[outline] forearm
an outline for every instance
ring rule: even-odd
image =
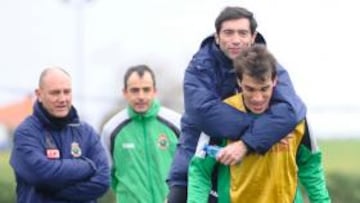
[[[331,202],[329,194],[326,185],[325,177],[325,173],[322,164],[322,155],[320,151],[312,152],[304,146],[300,146],[299,153],[299,161],[298,165],[299,169],[298,175],[301,183],[304,187],[310,199],[311,203],[326,203]]]
[[[96,199],[100,197],[108,190],[110,183],[110,175],[109,168],[106,162],[97,162],[97,170],[95,174],[90,178],[84,181],[80,181],[63,188],[63,189],[58,191],[54,194],[57,198],[74,201],[81,201],[92,200]]]
[[[197,157],[193,157],[189,167],[188,191],[188,194],[187,203],[206,203],[208,202],[208,198],[211,190],[211,180],[212,180],[211,176],[213,169],[214,165],[216,164],[216,160],[214,158],[210,157],[201,158]]]
[[[60,199],[72,201],[85,201],[94,200],[99,198],[103,195],[105,194],[109,187],[109,182],[104,180],[108,180],[107,179],[109,178],[105,177],[103,178],[105,179],[100,181],[93,180],[85,181],[66,187],[61,190],[57,191],[54,195],[57,199]]]
[[[223,102],[215,86],[213,79],[207,74],[203,74],[199,71],[194,73],[187,71],[184,86],[185,118],[196,126],[200,131],[204,132],[211,137],[222,138],[234,140],[239,139],[241,134],[245,132],[245,130],[249,128],[252,123],[253,119],[250,115],[243,113]]]
[[[99,138],[96,134],[92,129],[89,134],[89,142],[91,146],[90,150],[87,154],[88,159],[93,163],[96,168],[96,173],[88,179],[84,181],[80,181],[68,186],[54,194],[56,197],[62,199],[76,201],[80,201],[93,200],[98,198],[102,196],[106,192],[109,187],[110,183],[110,173],[109,164],[103,146],[100,142]]]
[[[252,150],[258,153],[262,154],[267,152],[274,144],[278,142],[285,137],[294,129],[297,124],[297,119],[294,112],[291,112],[291,109],[288,108],[288,104],[283,103],[272,105],[270,109],[264,114],[254,121],[254,124],[241,138],[246,145]]]
[[[41,148],[37,149],[30,149],[27,147],[19,147],[15,146],[13,153],[14,158],[12,158],[11,163],[16,173],[22,178],[28,182],[32,184],[41,186],[44,185],[57,187],[60,185],[72,183],[76,181],[84,180],[91,176],[95,171],[92,164],[88,160],[82,159],[66,159],[52,160],[47,158],[42,151]]]

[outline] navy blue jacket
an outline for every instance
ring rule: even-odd
[[[170,186],[187,184],[187,172],[189,161],[194,154],[197,142],[201,132],[203,132],[213,138],[223,138],[235,140],[241,139],[252,150],[259,153],[265,153],[272,145],[280,140],[287,135],[306,114],[306,108],[302,101],[296,94],[286,70],[278,64],[277,68],[278,82],[274,91],[270,109],[263,115],[256,120],[249,114],[243,113],[222,102],[222,100],[232,95],[237,91],[240,91],[237,86],[235,73],[232,62],[219,48],[215,43],[214,36],[210,36],[203,41],[199,50],[193,57],[185,73],[184,84],[184,93],[185,111],[182,118],[180,139],[170,172],[168,182]],[[265,43],[264,38],[259,33],[256,43]]]
[[[14,169],[17,185],[17,203],[95,203],[97,198],[103,195],[107,190],[109,186],[110,178],[109,166],[105,152],[99,140],[98,134],[87,124],[79,121],[75,108],[72,108],[68,117],[62,120],[51,119],[38,101],[34,106],[34,111],[16,130],[14,136],[14,144],[10,160],[11,165]]]

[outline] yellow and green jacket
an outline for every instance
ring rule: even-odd
[[[276,143],[268,152],[264,154],[251,153],[244,157],[240,164],[232,166],[226,166],[218,163],[215,158],[206,155],[203,150],[205,145],[211,142],[210,138],[203,133],[200,137],[195,155],[192,159],[189,166],[188,203],[204,203],[208,202],[209,193],[217,195],[219,203],[293,203],[299,203],[303,202],[301,193],[299,188],[299,182],[304,186],[309,198],[312,203],[327,203],[331,201],[326,186],[324,174],[321,159],[321,153],[317,147],[315,141],[309,132],[305,119],[303,119],[289,135],[288,144]],[[246,110],[244,106],[241,93],[224,100],[226,103],[245,113]],[[223,145],[232,141],[223,141]],[[217,186],[212,185],[215,181]]]

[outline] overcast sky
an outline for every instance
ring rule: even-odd
[[[254,12],[259,24],[258,30],[265,35],[269,48],[289,72],[297,91],[307,104],[313,121],[313,128],[322,134],[328,133],[349,135],[360,132],[356,121],[360,114],[360,97],[356,90],[359,86],[358,71],[360,64],[358,47],[360,46],[360,29],[356,20],[360,18],[356,1],[348,0],[304,0],[300,1],[274,0],[225,1],[215,0],[135,0],[128,1],[112,0],[1,0],[0,13],[0,51],[1,55],[0,66],[1,73],[0,86],[0,105],[19,99],[36,88],[38,77],[43,68],[50,65],[59,65],[69,70],[74,79],[75,104],[87,120],[97,126],[101,117],[111,109],[120,96],[123,72],[128,66],[144,63],[148,64],[160,74],[159,83],[166,87],[169,83],[181,85],[184,70],[192,55],[197,50],[202,39],[214,31],[213,22],[220,10],[227,5],[238,5],[247,7]]]

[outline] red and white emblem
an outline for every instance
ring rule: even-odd
[[[60,153],[58,149],[47,149],[46,152],[47,157],[50,159],[59,159],[60,157]]]

